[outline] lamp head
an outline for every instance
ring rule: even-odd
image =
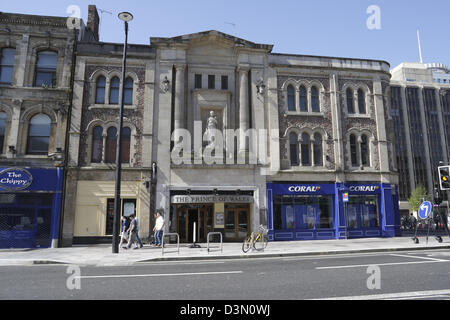
[[[133,15],[131,13],[127,12],[120,12],[118,16],[120,20],[124,21],[125,22],[129,22],[133,20]]]

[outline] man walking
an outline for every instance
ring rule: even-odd
[[[139,245],[139,248],[142,248],[143,246],[142,242],[139,236],[139,221],[136,215],[134,214],[136,222],[136,239]]]
[[[153,230],[155,233],[155,246],[160,247],[161,247],[162,243],[163,230],[165,223],[163,217],[162,217],[160,212],[158,212],[157,211],[156,216],[155,226]]]
[[[132,219],[130,223],[129,232],[129,240],[128,244],[126,248],[128,249],[131,248],[132,243],[136,244],[134,249],[139,249],[136,239],[137,229],[137,224],[135,214],[133,214],[129,217]]]

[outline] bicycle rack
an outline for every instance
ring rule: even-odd
[[[221,232],[209,232],[207,236],[207,251],[209,255],[210,249],[210,245],[209,247],[210,241],[210,236],[215,235],[220,235],[220,249],[223,254],[223,236]]]
[[[177,251],[179,255],[180,247],[180,238],[178,233],[163,233],[162,240],[161,248],[162,250],[162,255],[164,255],[164,238],[167,236],[176,236],[177,238]]]

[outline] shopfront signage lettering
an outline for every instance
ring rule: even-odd
[[[220,196],[212,195],[177,195],[171,197],[171,201],[173,204],[192,203],[222,203],[220,202],[229,203],[253,203],[253,197],[244,195],[237,196],[227,195],[218,195]]]
[[[21,190],[25,189],[31,185],[32,181],[32,175],[25,169],[10,168],[4,170],[0,172],[0,187],[9,190]]]
[[[320,191],[321,187],[317,186],[292,186],[287,189],[291,192],[316,192]]]
[[[380,188],[377,186],[350,186],[349,189],[352,192],[374,192],[378,190]]]

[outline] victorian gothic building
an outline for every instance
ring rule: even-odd
[[[169,38],[150,37],[150,45],[130,45],[124,87],[125,117],[123,137],[122,215],[136,213],[140,221],[142,237],[146,239],[153,227],[153,212],[162,212],[166,220],[166,232],[177,232],[183,241],[204,241],[210,231],[222,232],[225,241],[239,241],[263,224],[268,226],[270,240],[339,239],[350,237],[396,236],[399,230],[398,203],[398,178],[394,150],[394,133],[389,94],[390,77],[389,64],[383,61],[273,53],[273,45],[256,43],[212,30]],[[56,78],[61,82],[73,75],[69,104],[52,107],[51,100],[41,104],[39,112],[52,109],[56,119],[50,121],[52,130],[60,127],[62,134],[51,130],[48,154],[60,151],[66,176],[62,210],[63,218],[60,237],[63,245],[111,240],[116,142],[119,111],[122,52],[124,45],[99,42],[98,30],[99,20],[95,6],[90,6],[87,24],[80,33],[73,72],[65,58],[71,53],[74,38],[63,40],[68,47],[58,59]],[[31,124],[12,126],[17,101],[6,102],[2,92],[2,106],[7,104],[5,132],[30,128]],[[41,96],[49,90],[56,95],[59,91],[54,88],[33,88],[32,97]],[[29,48],[30,58],[15,58],[16,64],[23,60],[33,67],[39,66]],[[25,146],[17,144],[18,153],[28,160]],[[8,57],[10,45],[3,45],[2,56]],[[2,149],[7,153],[12,140],[8,138]],[[9,70],[7,58],[2,63],[2,70]],[[0,90],[18,90],[3,85]],[[24,40],[17,39],[17,45],[24,46]],[[15,162],[14,166],[29,166]]]

